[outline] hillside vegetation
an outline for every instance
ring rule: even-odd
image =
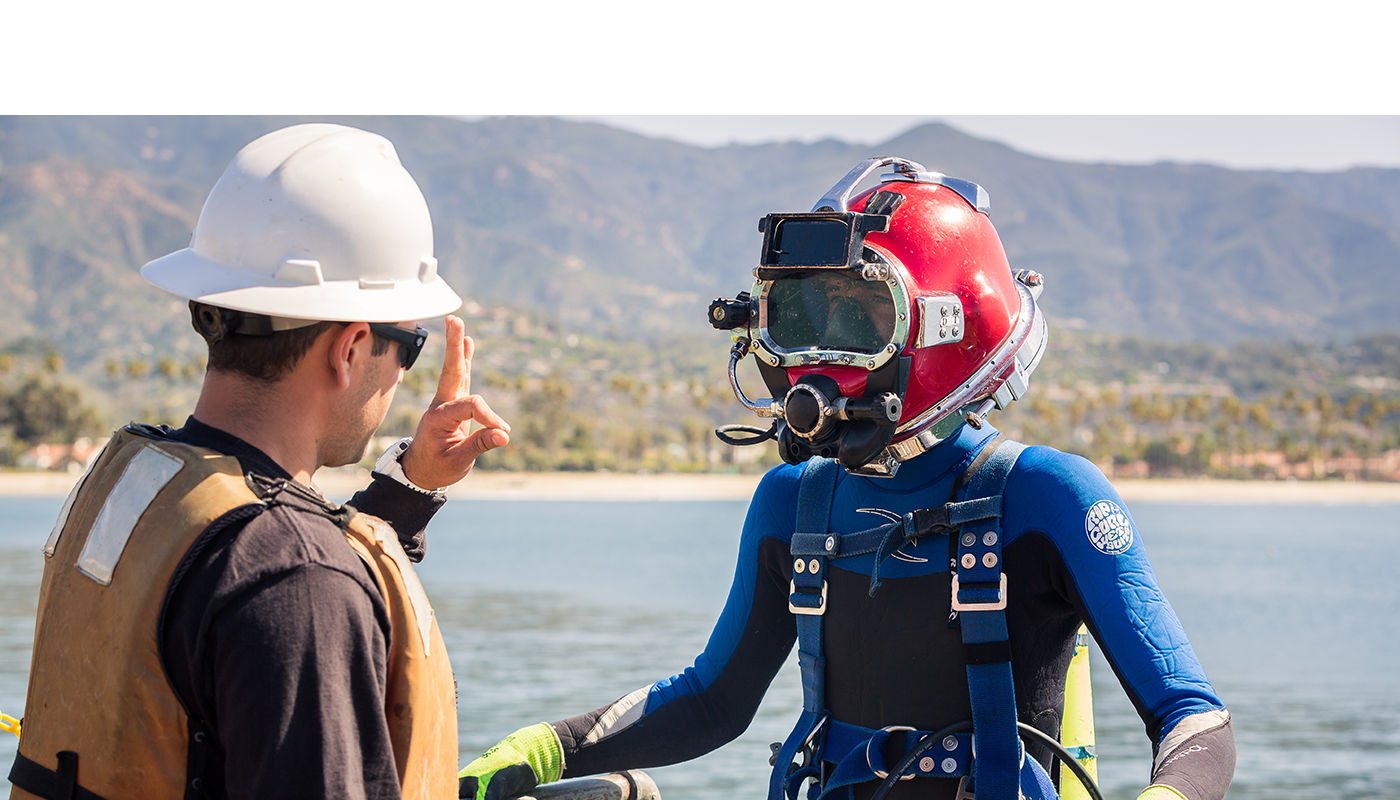
[[[1087,456],[1112,475],[1129,476],[1301,477],[1400,480],[1400,334],[1374,334],[1340,346],[1251,343],[1229,346],[1167,342],[1052,329],[1052,347],[1033,378],[1030,396],[990,420],[1012,436]],[[481,459],[482,469],[655,471],[759,471],[778,462],[772,444],[735,449],[718,442],[711,430],[724,423],[761,424],[734,399],[725,376],[728,339],[717,332],[642,340],[580,334],[535,315],[469,305],[468,328],[478,343],[473,387],[513,424],[512,445]],[[203,360],[139,356],[108,362],[93,375],[74,374],[57,354],[15,343],[0,353],[0,397],[8,424],[0,428],[0,459],[12,465],[34,443],[97,436],[130,419],[180,425],[193,406],[203,374]],[[434,389],[443,347],[440,326],[419,363],[408,373],[380,434],[394,437],[411,434]],[[749,394],[763,390],[756,372],[748,362],[739,373]]]
[[[1400,275],[1400,170],[1354,170],[1338,173],[1241,172],[1175,163],[1136,167],[1063,163],[1030,156],[930,124],[871,148],[837,141],[700,148],[557,119],[336,118],[389,136],[429,199],[442,274],[469,300],[465,316],[480,345],[477,387],[517,425],[514,444],[482,465],[502,468],[757,469],[773,461],[772,446],[732,451],[708,433],[717,423],[754,421],[733,400],[723,376],[727,342],[701,319],[710,298],[746,289],[759,244],[757,218],[774,210],[804,210],[858,159],[894,153],[985,186],[1012,265],[1045,273],[1053,344],[1028,400],[996,420],[1011,432],[1082,454],[1119,473],[1378,477],[1391,474],[1382,453],[1400,447],[1395,426],[1400,404],[1399,320],[1386,290]],[[184,303],[143,283],[140,264],[187,244],[201,202],[231,156],[246,142],[295,118],[0,118],[0,286],[7,313],[0,316],[1,459],[13,464],[32,443],[93,434],[132,418],[179,423],[192,406],[203,368],[203,344],[190,329]],[[432,389],[432,369],[412,370],[384,432],[404,432]]]

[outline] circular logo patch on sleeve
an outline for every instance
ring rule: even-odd
[[[1086,514],[1085,525],[1087,536],[1095,548],[1108,555],[1115,555],[1126,551],[1133,544],[1133,529],[1132,524],[1126,513],[1112,501],[1100,500],[1092,506]]]

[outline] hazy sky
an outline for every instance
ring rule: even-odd
[[[1165,159],[1246,168],[1333,170],[1355,165],[1400,166],[1400,117],[1325,116],[1400,112],[1393,25],[1375,0],[1176,0],[1169,5],[1102,0],[1049,3],[1040,0],[884,0],[876,7],[814,5],[808,0],[714,0],[690,5],[638,0],[516,0],[512,3],[400,0],[391,6],[355,1],[334,7],[310,0],[241,0],[237,4],[152,0],[79,2],[15,2],[0,10],[0,113],[573,115],[701,145],[833,137],[872,145],[932,118],[1024,151],[1062,159],[1140,163]],[[1313,116],[1065,116],[1082,115],[1319,115]]]
[[[977,137],[998,141],[1024,152],[1063,160],[1144,163],[1163,161],[1206,163],[1238,169],[1337,170],[1355,166],[1400,167],[1400,116],[1027,116],[1023,115],[867,116],[812,116],[790,115],[750,116],[583,116],[570,118],[588,119],[631,131],[708,147],[730,144],[796,140],[810,142],[829,137],[864,144],[879,144],[923,122],[941,121]]]

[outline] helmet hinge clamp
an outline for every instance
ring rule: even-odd
[[[951,189],[977,211],[989,216],[990,212],[990,195],[979,185],[969,181],[950,177],[942,173],[925,171],[921,169],[917,171],[897,171],[893,173],[881,174],[882,182],[900,181],[938,185]]]

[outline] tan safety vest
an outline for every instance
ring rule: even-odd
[[[31,792],[15,786],[11,798],[50,797],[69,783],[107,800],[131,798],[182,798],[197,775],[189,774],[190,734],[186,711],[168,682],[158,652],[160,610],[177,568],[200,535],[231,511],[250,516],[276,501],[277,489],[254,492],[235,458],[169,441],[130,426],[117,434],[70,495],[47,544],[22,737],[12,781],[32,786]],[[385,710],[404,798],[411,800],[456,798],[458,755],[454,683],[444,643],[428,600],[396,535],[388,524],[363,513],[351,516],[345,538],[375,574],[392,625]],[[23,768],[41,780],[19,782]]]

